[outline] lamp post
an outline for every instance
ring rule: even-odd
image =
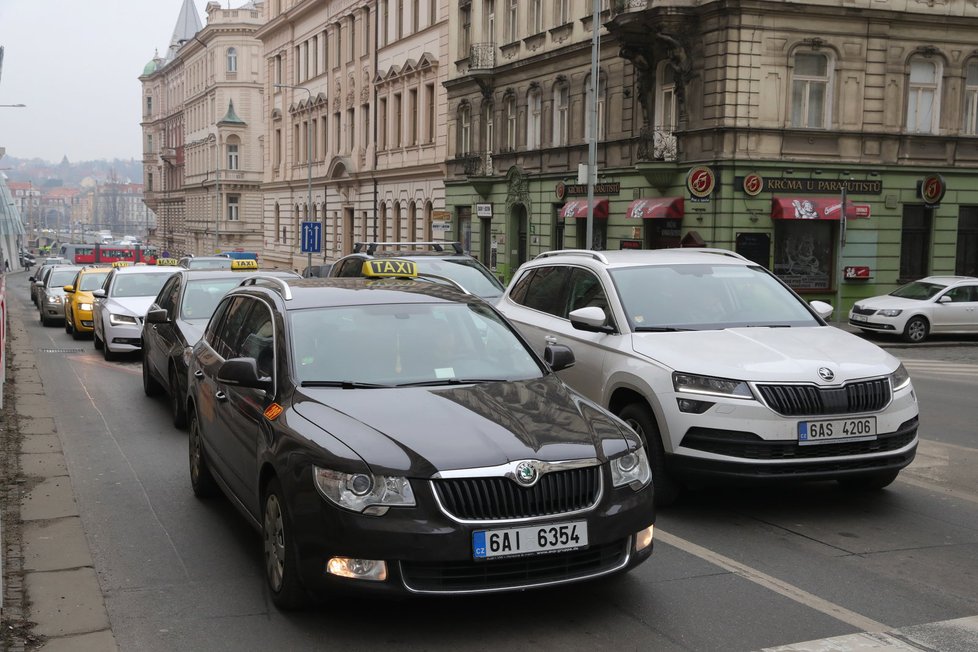
[[[219,139],[216,134],[210,134],[207,140],[213,139],[215,144],[216,154],[215,183],[217,209],[216,207],[214,238],[213,255],[217,255],[219,248],[219,240],[220,218],[223,207],[222,206],[220,184],[220,172],[221,156]]]
[[[312,207],[312,164],[311,129],[307,123],[306,131],[307,151],[306,150],[308,183],[307,192],[307,216]],[[311,90],[304,86],[298,86],[275,83],[272,87],[279,88],[288,88],[296,90],[304,90],[308,95],[309,101],[311,106],[312,95]],[[311,268],[312,264],[312,251],[307,252],[307,268]],[[325,231],[325,225],[323,225],[323,231]]]

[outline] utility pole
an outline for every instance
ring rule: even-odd
[[[601,0],[593,0],[591,66],[591,103],[587,108],[589,116],[587,190],[586,249],[593,250],[594,204],[594,187],[597,179],[596,160],[596,154],[598,134],[597,115],[598,93],[600,88],[599,77],[600,22]]]

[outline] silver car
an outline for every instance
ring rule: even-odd
[[[127,267],[117,267],[110,272],[101,288],[93,291],[93,336],[95,349],[102,351],[106,360],[113,360],[118,354],[141,350],[142,324],[146,313],[165,282],[174,272],[175,268],[138,265]]]
[[[79,266],[59,265],[52,268],[50,272],[44,278],[37,291],[37,306],[39,311],[41,324],[47,326],[56,323],[64,323],[64,286],[70,284],[81,267]]]

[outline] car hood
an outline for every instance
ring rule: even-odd
[[[195,319],[189,320],[179,319],[177,322],[180,330],[188,346],[192,346],[200,340],[207,325],[209,319]]]
[[[922,307],[933,302],[929,300],[919,300],[909,299],[887,295],[882,295],[859,300],[855,304],[864,308],[879,310],[882,309],[901,309],[910,310]]]
[[[128,311],[132,315],[143,317],[155,300],[155,296],[137,297],[111,297],[105,306],[116,312],[120,310]]]
[[[557,377],[551,376],[526,381],[485,383],[450,387],[373,389],[303,388],[296,393],[294,410],[311,423],[299,433],[315,441],[316,435],[336,437],[366,461],[375,472],[393,472],[426,478],[439,471],[494,466],[518,460],[560,461],[593,458],[604,460],[627,451],[626,432],[635,441],[633,434],[597,406],[566,387]],[[311,433],[313,423],[321,432]]]
[[[670,333],[633,333],[633,348],[637,353],[657,361],[673,370],[748,381],[812,382],[829,385],[835,385],[849,380],[890,374],[898,367],[899,361],[881,348],[854,335],[831,326],[816,327],[766,328],[734,328],[712,331],[694,331]],[[830,383],[819,378],[819,367],[827,367],[833,372],[834,378]]]

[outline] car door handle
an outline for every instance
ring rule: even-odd
[[[547,335],[544,339],[547,344],[555,344],[557,343],[557,339],[555,336],[551,335]]]
[[[194,376],[197,378],[202,378],[204,377],[204,373],[200,370],[196,370],[195,372],[194,370]]]
[[[224,392],[220,391],[215,392],[215,397],[220,401],[225,401],[227,400],[227,396]]]

